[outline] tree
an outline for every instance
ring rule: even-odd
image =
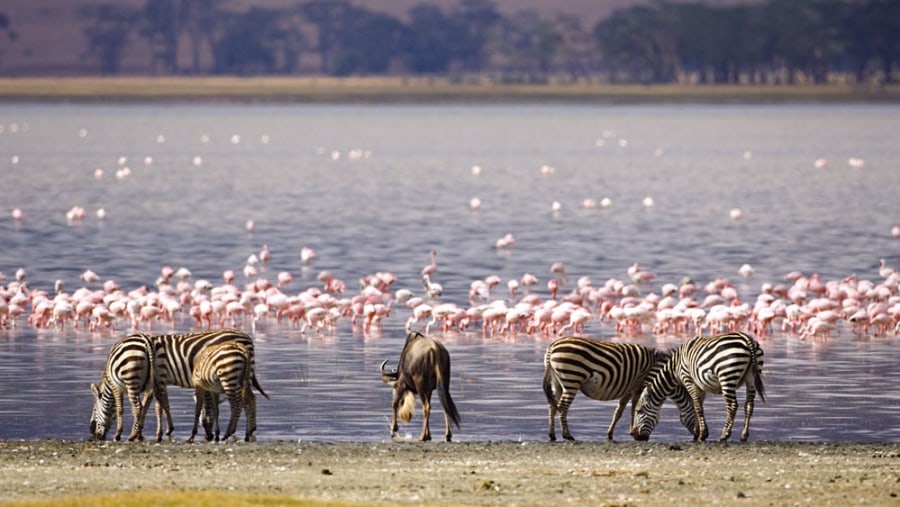
[[[178,12],[177,16],[180,21],[181,33],[187,34],[191,44],[191,70],[196,73],[202,71],[201,56],[204,44],[208,44],[211,49],[216,39],[220,38],[225,15],[220,6],[221,0],[180,0],[178,7]]]
[[[177,69],[177,59],[178,37],[180,30],[179,6],[182,2],[178,0],[147,0],[142,13],[141,19],[140,35],[147,39],[152,49],[152,67],[158,67],[163,73],[174,73]]]
[[[9,17],[4,13],[0,13],[0,30],[3,30],[7,32],[7,38],[11,43],[17,39],[17,33],[10,29],[10,24]],[[0,57],[2,57],[2,53],[0,53]]]
[[[488,64],[489,46],[493,30],[498,27],[502,18],[491,0],[461,0],[460,5],[448,19],[453,37],[450,42],[452,57],[459,62],[464,70],[478,72],[484,70]]]
[[[555,29],[552,23],[544,20],[534,11],[522,11],[504,20],[503,24],[501,50],[506,59],[508,68],[517,74],[528,75],[528,82],[546,82],[552,70],[553,65],[562,44],[563,38]]]
[[[670,82],[675,79],[678,59],[675,52],[676,40],[672,29],[660,10],[652,7],[638,6],[626,10],[614,12],[610,17],[596,25],[594,31],[595,38],[611,71],[612,80],[616,80],[620,72],[625,75],[626,80],[648,81],[655,83]]]
[[[314,0],[301,5],[301,11],[308,22],[314,25],[317,31],[317,42],[315,49],[319,52],[321,61],[320,71],[325,74],[329,74],[332,61],[332,52],[338,45],[346,23],[355,9],[348,1],[344,0],[331,1],[327,0]]]
[[[101,72],[105,74],[117,74],[121,67],[122,56],[130,41],[130,36],[138,22],[139,12],[136,8],[128,6],[105,4],[90,4],[79,7],[78,16],[89,24],[83,30],[88,42],[88,52],[82,58],[98,60]]]
[[[373,74],[389,72],[392,62],[403,54],[408,46],[409,31],[407,27],[397,20],[384,14],[375,13],[362,9],[347,11],[348,17],[343,23],[337,47],[332,55],[330,65],[331,72],[336,75],[348,75],[356,73]]]
[[[227,15],[224,22],[224,28],[221,38],[214,41],[215,72],[246,75],[275,73],[277,58],[276,52],[277,42],[282,37],[277,22],[281,15],[281,11],[255,7],[244,13]]]
[[[407,55],[409,68],[413,73],[428,74],[443,73],[447,71],[452,57],[450,47],[453,36],[449,28],[450,22],[441,10],[436,6],[424,4],[413,6],[409,11],[409,43],[407,47]]]

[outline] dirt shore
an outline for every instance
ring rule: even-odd
[[[231,494],[270,495],[296,505],[299,499],[389,504],[616,505],[672,506],[677,505],[900,505],[900,444],[734,442],[726,444],[607,442],[547,443],[542,442],[378,443],[131,443],[45,440],[0,442],[0,501],[45,500],[140,492],[190,492],[215,491]]]

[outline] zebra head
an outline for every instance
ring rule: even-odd
[[[108,431],[115,419],[114,402],[112,390],[104,376],[99,385],[91,383],[91,390],[95,398],[90,423],[90,432],[93,440],[105,440]]]
[[[677,354],[665,354],[658,359],[662,359],[652,368],[645,381],[639,398],[634,407],[634,415],[631,434],[636,441],[647,441],[659,420],[661,408],[666,398],[678,394],[675,398],[680,410],[682,423],[693,433],[692,427],[694,423],[693,410],[689,403],[689,397],[684,389],[678,382],[674,373],[674,367],[678,360]],[[677,391],[680,386],[682,391]]]

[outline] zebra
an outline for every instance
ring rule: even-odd
[[[615,427],[629,401],[632,400],[632,420],[634,420],[634,408],[644,380],[653,369],[661,366],[669,357],[670,353],[637,344],[606,342],[583,337],[569,336],[558,339],[549,345],[545,354],[544,365],[543,389],[549,405],[549,440],[556,441],[555,417],[558,412],[564,440],[573,440],[567,421],[568,410],[579,390],[592,399],[604,401],[618,399],[618,404],[607,432],[607,439],[611,441]],[[686,392],[682,390],[674,398],[680,409],[682,423],[690,430],[695,426],[694,412]]]
[[[166,395],[166,385],[193,388],[192,376],[197,357],[208,346],[229,342],[242,343],[248,350],[250,366],[250,382],[263,396],[269,399],[268,395],[259,384],[255,374],[255,364],[253,340],[249,334],[233,329],[216,330],[178,334],[167,334],[155,336],[154,340],[157,371],[157,391],[166,402],[157,405],[157,423],[161,429],[161,411],[165,414],[167,421],[167,436],[174,430]],[[247,396],[245,401],[248,414],[256,411],[256,401],[252,391]]]
[[[222,329],[210,331],[160,335],[152,336],[145,333],[135,333],[129,337],[142,337],[151,344],[153,367],[153,374],[148,378],[155,378],[155,385],[148,390],[144,390],[144,397],[139,428],[143,428],[143,418],[146,414],[146,406],[151,396],[156,397],[157,441],[162,441],[162,414],[166,416],[167,424],[166,434],[170,439],[174,428],[168,401],[167,385],[192,388],[191,377],[196,357],[206,346],[226,342],[236,342],[244,344],[249,349],[251,360],[251,384],[268,399],[268,395],[259,384],[255,374],[255,361],[253,357],[253,341],[251,336],[243,332],[232,329]],[[101,383],[100,395],[95,394],[96,400],[91,425],[92,432],[96,438],[106,434],[111,423],[111,413],[114,399],[111,392],[104,394],[103,390],[112,388]],[[246,401],[248,411],[255,410],[255,397],[251,392]],[[113,359],[111,350],[107,363],[121,362]]]
[[[227,440],[236,430],[241,411],[245,400],[252,396],[251,376],[252,372],[252,353],[246,345],[238,342],[225,342],[208,346],[201,351],[197,357],[194,366],[191,380],[195,390],[196,406],[192,431],[188,442],[193,442],[196,435],[202,410],[206,412],[204,423],[207,440],[213,440],[212,426],[215,425],[215,440],[219,442],[218,407],[217,394],[225,393],[231,408],[231,417],[223,440]],[[246,431],[245,441],[254,440],[253,433],[256,428],[256,418],[255,407],[248,404],[247,408]]]
[[[763,363],[763,350],[754,338],[744,332],[732,332],[711,336],[696,336],[672,351],[671,357],[660,370],[648,377],[635,409],[636,420],[632,429],[632,434],[636,440],[647,440],[658,421],[660,406],[666,397],[671,395],[679,386],[683,386],[690,395],[697,421],[694,436],[694,440],[705,441],[708,436],[708,429],[703,411],[703,402],[707,392],[719,393],[723,396],[726,406],[726,421],[719,440],[724,441],[730,437],[737,409],[737,389],[746,383],[745,417],[741,440],[746,441],[749,436],[749,425],[754,407],[754,401],[757,393],[765,403],[765,390],[761,374]]]
[[[113,418],[117,418],[117,429],[114,438],[120,440],[123,429],[123,396],[127,394],[132,406],[133,427],[128,441],[143,440],[142,430],[150,396],[159,397],[156,392],[156,378],[155,358],[152,339],[149,335],[138,333],[123,337],[111,347],[99,382],[90,386],[95,399],[90,424],[90,431],[93,439],[100,440],[105,439]],[[116,411],[113,415],[113,406]]]

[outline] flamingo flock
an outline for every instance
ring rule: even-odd
[[[292,326],[310,334],[334,333],[347,323],[352,332],[377,333],[392,316],[405,320],[405,329],[434,333],[474,333],[493,338],[525,334],[551,338],[566,334],[613,334],[621,336],[661,335],[688,336],[734,330],[750,331],[758,337],[789,336],[824,339],[847,332],[860,336],[886,337],[900,335],[900,272],[881,259],[877,275],[867,279],[853,275],[837,280],[823,280],[815,273],[789,272],[779,281],[761,283],[754,300],[743,300],[733,281],[723,276],[701,283],[685,278],[676,283],[659,281],[657,275],[635,263],[621,271],[625,276],[594,283],[590,275],[571,276],[561,261],[503,282],[498,274],[470,281],[466,301],[450,301],[436,277],[440,273],[435,250],[429,253],[430,262],[421,269],[421,289],[397,288],[397,276],[389,272],[376,272],[360,277],[354,288],[328,271],[320,271],[310,285],[300,289],[290,271],[279,271],[270,281],[267,267],[272,255],[266,244],[249,256],[242,271],[244,282],[239,284],[237,271],[227,268],[218,282],[194,278],[189,268],[162,266],[152,287],[123,288],[113,279],[103,279],[89,268],[79,275],[80,286],[70,293],[61,279],[49,291],[31,286],[25,269],[18,269],[10,280],[0,272],[0,329],[22,325],[62,330],[68,327],[92,332],[173,329],[187,319],[193,328],[204,329],[227,326],[255,330],[275,326]],[[735,271],[745,284],[755,275],[751,266],[745,264]],[[303,266],[309,266],[318,255],[306,246],[301,251]]]

